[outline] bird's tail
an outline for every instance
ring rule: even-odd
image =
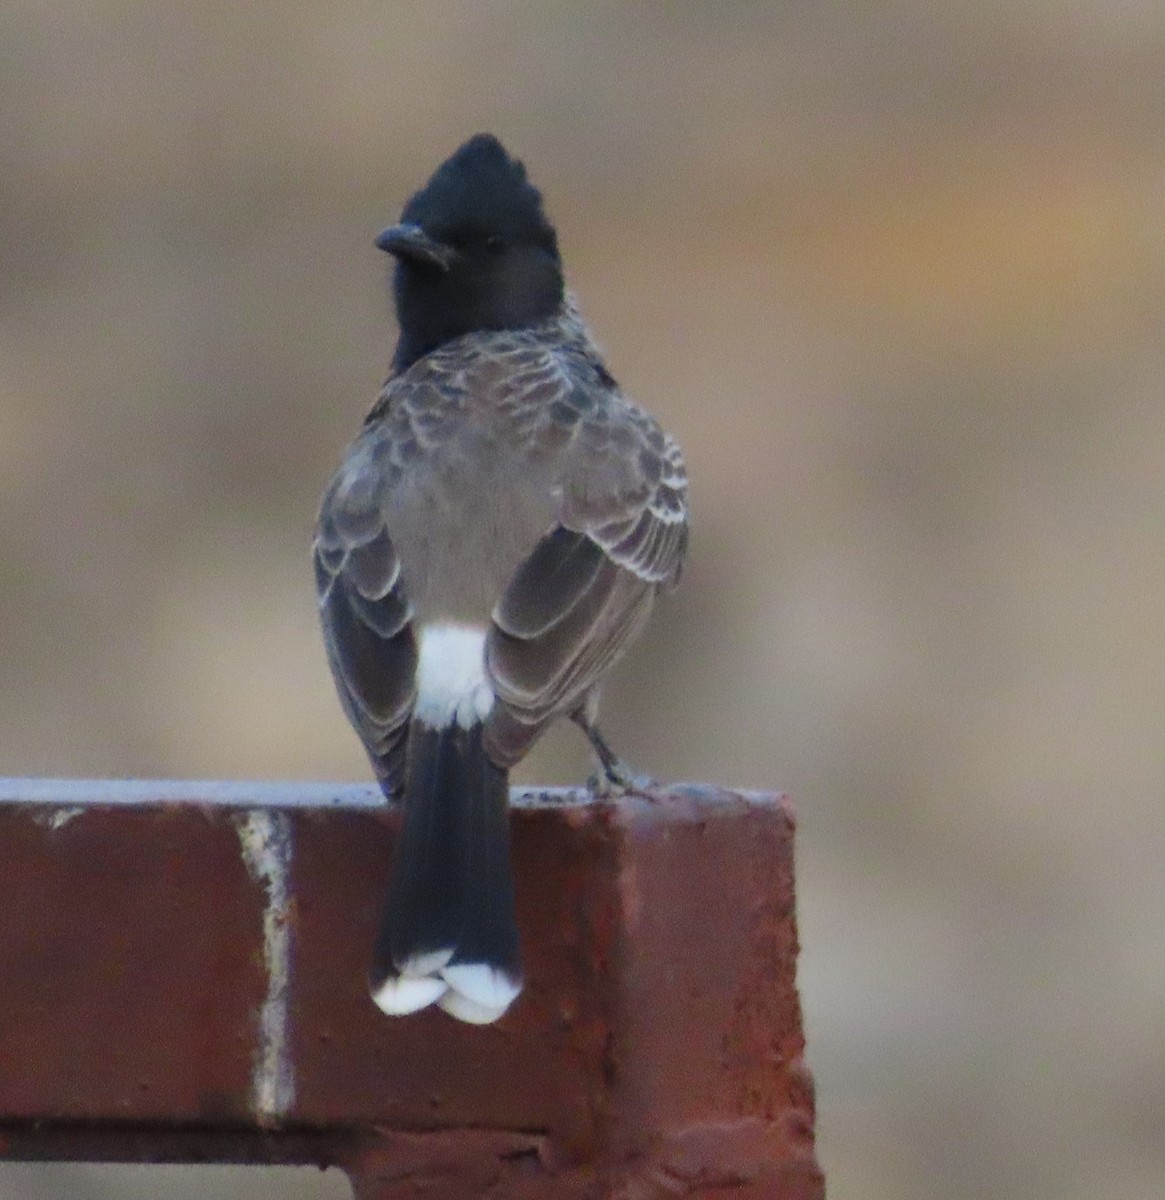
[[[509,845],[508,776],[484,754],[480,721],[466,727],[455,720],[437,729],[415,719],[409,735],[403,823],[386,905],[374,951],[370,979],[373,998],[382,1010],[394,1016],[413,1012],[435,1002],[458,1019],[486,1024],[500,1017],[522,988]]]

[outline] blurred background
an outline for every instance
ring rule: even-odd
[[[375,395],[395,340],[376,235],[447,152],[485,128],[525,159],[557,222],[569,276],[617,378],[683,441],[693,481],[694,530],[688,574],[607,691],[607,721],[629,759],[654,775],[790,790],[799,808],[800,981],[819,1100],[819,1152],[833,1200],[1158,1199],[1165,1184],[1165,638],[1165,89],[1165,8],[1149,0],[643,4],[7,0],[0,14],[0,761],[4,774],[367,779],[369,770],[334,698],[317,633],[307,549],[319,492]],[[345,1196],[344,1180],[328,1173],[0,1167],[0,1198]],[[581,737],[553,734],[521,778],[575,782],[588,770]]]

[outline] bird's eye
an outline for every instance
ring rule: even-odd
[[[485,241],[486,248],[495,251],[502,249],[504,245],[504,239],[499,235],[494,234],[487,237]]]

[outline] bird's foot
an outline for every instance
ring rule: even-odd
[[[593,721],[579,719],[579,723],[588,737],[597,759],[599,768],[588,780],[587,787],[592,797],[598,799],[616,799],[629,794],[648,795],[656,782],[649,777],[635,774],[628,764],[614,752]]]
[[[587,782],[587,788],[593,798],[603,800],[614,800],[630,794],[649,796],[656,783],[651,777],[634,773],[628,765],[619,758],[610,762],[606,762],[590,776]]]

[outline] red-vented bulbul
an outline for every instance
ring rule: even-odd
[[[406,1014],[435,1002],[460,1020],[489,1023],[518,995],[522,981],[509,852],[507,773],[553,719],[570,716],[587,732],[609,780],[624,783],[620,765],[595,727],[598,685],[644,624],[658,592],[677,582],[687,539],[686,476],[680,449],[649,415],[623,397],[567,294],[554,230],[524,169],[491,135],[477,135],[460,147],[406,204],[400,223],[382,232],[376,244],[395,258],[394,293],[400,333],[389,379],[324,495],[313,550],[326,650],[344,710],[362,739],[386,796],[404,799],[403,825],[370,975],[373,999],[387,1014]]]

